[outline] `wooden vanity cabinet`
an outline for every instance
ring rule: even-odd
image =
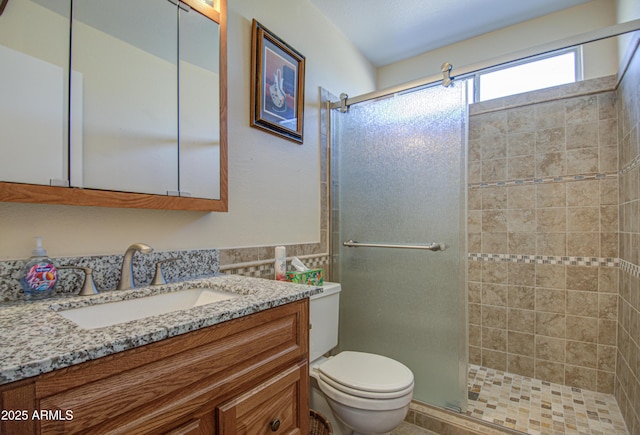
[[[298,301],[151,344],[0,387],[2,410],[19,407],[28,411],[30,418],[25,421],[0,421],[0,434],[74,434],[225,434],[307,434],[309,421],[308,336],[308,299]],[[31,418],[34,413],[41,413],[42,419]]]

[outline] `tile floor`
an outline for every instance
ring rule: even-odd
[[[628,434],[621,414],[614,397],[610,395],[560,385],[469,364],[468,381],[470,396],[468,403],[467,415],[508,428],[534,435],[572,434],[587,435],[624,435]],[[474,393],[478,393],[477,400],[470,400]]]
[[[436,433],[407,422],[403,422],[401,425],[392,432],[392,435],[438,435]]]

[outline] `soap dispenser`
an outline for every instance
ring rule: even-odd
[[[52,260],[48,258],[45,250],[42,245],[42,237],[38,236],[36,239],[36,247],[32,252],[32,256],[29,260],[26,265],[24,274],[20,281],[27,299],[39,299],[53,295],[58,278],[57,269]]]

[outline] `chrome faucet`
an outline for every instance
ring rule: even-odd
[[[124,255],[121,271],[120,280],[116,289],[120,290],[133,289],[135,286],[133,275],[133,266],[132,262],[133,256],[137,251],[147,254],[152,252],[153,248],[143,243],[135,243],[128,247]]]

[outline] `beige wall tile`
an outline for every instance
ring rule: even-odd
[[[574,385],[579,388],[587,389],[595,391],[597,387],[597,370],[583,367],[566,365],[565,372],[565,382],[569,385]]]
[[[566,255],[571,256],[594,257],[600,257],[599,242],[599,234],[595,232],[590,233],[584,232],[572,232],[567,233],[566,244]]]
[[[498,262],[483,262],[482,265],[482,281],[486,283],[496,283],[507,284],[508,280],[508,263]]]
[[[563,313],[557,313],[537,311],[535,313],[535,332],[536,334],[549,337],[564,338],[566,329],[566,315]]]
[[[482,348],[482,365],[486,367],[490,367],[495,369],[500,370],[506,371],[507,367],[507,352],[494,351],[489,349]]]
[[[532,156],[520,156],[516,157],[512,157],[507,159],[507,179],[529,179],[535,177],[535,162]]]
[[[560,265],[540,264],[536,264],[536,287],[544,287],[558,289],[562,289],[566,288],[567,270],[567,266]]]
[[[567,232],[599,232],[599,207],[569,207],[566,212],[567,214]]]
[[[552,382],[561,384],[565,385],[564,370],[564,363],[558,363],[536,359],[535,362],[535,377],[539,379],[543,379]]]
[[[554,233],[565,232],[567,229],[567,210],[564,208],[545,208],[537,210],[536,221],[537,225],[536,232],[541,233]]]
[[[593,368],[597,368],[597,345],[594,343],[590,343],[568,340],[566,342],[566,363],[569,364],[584,367]]]
[[[550,312],[561,313],[565,313],[566,295],[566,291],[553,289],[543,288],[538,287],[536,290],[536,310]]]
[[[536,254],[539,255],[562,256],[567,255],[567,234],[563,233],[536,233]]]
[[[598,289],[598,277],[599,271],[597,267],[581,266],[568,266],[566,269],[566,289],[577,290],[596,292]]]
[[[507,348],[507,333],[506,329],[501,329],[486,327],[482,327],[482,345],[484,349],[488,349],[497,351],[506,352]]]
[[[507,209],[507,191],[505,188],[497,187],[488,187],[486,188],[480,189],[482,193],[482,210],[497,209]]]
[[[567,314],[597,318],[598,316],[598,293],[595,292],[567,290],[566,309]]]
[[[582,342],[595,343],[597,342],[598,334],[598,319],[595,317],[583,317],[567,315],[566,320],[566,331],[565,338],[569,340],[577,340]]]
[[[528,233],[510,232],[508,234],[508,254],[534,255],[536,251],[536,234],[527,232]]]
[[[512,331],[530,333],[534,334],[536,323],[536,312],[532,310],[516,309],[508,308],[508,330]]]
[[[536,185],[536,208],[555,207],[565,207],[567,204],[567,198],[566,189],[567,183],[546,183]]]
[[[516,308],[526,310],[535,310],[535,287],[518,286],[510,285],[508,287],[508,301],[507,305],[511,308]]]
[[[516,133],[510,133],[507,137],[507,156],[511,157],[516,156],[531,156],[535,154],[536,133],[533,131],[526,131],[528,132]]]
[[[508,263],[508,283],[511,285],[531,286],[529,287],[535,286],[535,264],[523,263]]]
[[[594,148],[599,146],[598,138],[599,138],[599,122],[591,122],[591,123],[571,125],[568,125],[566,129],[566,150],[572,150]]]
[[[493,233],[483,233],[482,234],[482,248],[480,252],[492,253],[503,252],[507,252],[508,243],[507,232]]]
[[[552,153],[538,154],[535,155],[536,171],[536,177],[558,177],[564,175],[566,172],[566,152],[550,152]]]
[[[482,305],[507,306],[507,285],[502,284],[482,283]]]
[[[565,105],[563,101],[557,101],[548,103],[535,105],[535,126],[537,130],[561,126],[565,125]]]
[[[507,128],[509,133],[527,131],[527,132],[535,129],[535,110],[533,106],[526,106],[513,109],[507,111]]]
[[[516,354],[533,358],[535,351],[535,338],[534,334],[529,334],[518,332],[513,331],[509,331],[507,339],[508,341],[508,345],[507,349],[509,354]]]
[[[510,186],[503,189],[507,191],[507,209],[531,209],[535,208],[535,199],[536,185],[521,185],[519,186]]]
[[[535,364],[534,366],[535,359],[533,358],[515,354],[508,354],[507,359],[507,372],[529,377],[535,377]]]
[[[597,96],[588,96],[584,97],[580,97],[567,100],[565,104],[566,112],[566,124],[574,124],[590,122],[598,119],[598,115]]]
[[[505,330],[507,326],[507,311],[505,307],[484,306],[483,304],[481,315],[483,328],[485,327],[492,328],[501,329]]]
[[[541,360],[560,363],[564,363],[565,359],[565,340],[560,338],[554,338],[545,336],[535,335],[535,358]]]

